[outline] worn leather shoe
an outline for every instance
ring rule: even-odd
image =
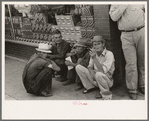
[[[74,83],[74,81],[68,80],[64,83],[63,82],[63,86],[69,85]]]
[[[53,95],[52,94],[45,91],[43,91],[39,94],[41,94],[41,96],[49,97]]]
[[[60,78],[60,80],[58,81],[62,82],[67,81],[67,78]]]
[[[82,89],[84,87],[81,85],[77,85],[75,89],[75,91],[78,91]]]
[[[129,97],[133,100],[137,100],[137,93],[129,93]]]
[[[103,97],[102,96],[100,93],[97,93],[95,96],[95,98],[99,99]]]
[[[86,94],[97,89],[98,88],[90,88],[92,89],[87,89],[83,91],[83,94]]]
[[[138,89],[140,90],[139,91],[143,94],[145,94],[145,89],[146,88],[142,87]]]

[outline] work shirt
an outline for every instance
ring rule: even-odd
[[[114,63],[115,61],[113,53],[110,51],[106,50],[106,48],[105,48],[100,56],[99,57],[96,53],[96,57],[98,61],[102,66],[104,71],[104,75],[105,74],[110,78],[112,78],[113,72],[114,74],[115,67]],[[90,67],[94,69],[96,73],[97,71],[98,73],[98,69],[95,63],[94,62],[94,61],[91,57],[89,63],[88,67]]]
[[[69,43],[64,40],[62,41],[64,42],[57,44],[56,43],[53,47],[52,45],[52,49],[51,47],[52,54],[49,54],[48,57],[49,58],[52,60],[58,59],[65,60],[66,53],[70,52],[71,48]]]
[[[118,26],[119,30],[132,30],[134,29],[145,25],[145,20],[144,5],[111,5],[111,7],[109,13],[111,17],[112,20],[114,21],[118,21]]]

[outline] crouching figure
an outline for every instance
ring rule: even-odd
[[[97,93],[96,98],[102,98],[102,96],[105,100],[106,95],[109,95],[107,96],[110,100],[112,98],[112,94],[110,90],[110,89],[113,85],[113,80],[112,76],[115,69],[114,62],[114,56],[112,52],[107,50],[105,47],[105,40],[101,37],[103,36],[94,36],[93,40],[92,41],[93,47],[90,51],[90,59],[89,63],[88,68],[86,68],[81,65],[77,65],[76,67],[76,71],[80,78],[85,89],[83,92],[85,94],[90,92],[98,88],[100,89],[100,93]],[[111,98],[109,98],[109,97],[110,94]]]
[[[58,71],[60,71],[60,67],[55,64],[56,63],[51,60],[46,58],[47,54],[52,52],[47,49],[49,49],[48,44],[39,44],[38,48],[36,48],[37,52],[32,56],[26,64],[24,69],[22,77],[24,86],[28,94],[29,93],[37,95],[45,96],[47,97],[52,95],[51,91],[52,85],[52,72],[53,70]]]

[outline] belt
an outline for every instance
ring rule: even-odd
[[[143,28],[145,26],[141,26],[141,27],[136,28],[132,30],[121,30],[121,32],[130,32],[137,31]]]

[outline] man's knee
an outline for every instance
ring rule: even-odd
[[[96,82],[97,80],[99,84],[103,86],[104,86],[105,89],[109,89],[107,88],[112,87],[113,83],[110,79],[109,81],[109,79],[105,74],[101,72],[97,72],[95,75]],[[108,87],[106,86],[109,85]]]
[[[75,68],[77,72],[80,72],[82,69],[82,65],[77,65]]]
[[[96,78],[100,78],[106,75],[101,72],[96,72],[95,75]]]
[[[102,83],[105,83],[105,77],[104,79],[105,76],[106,75],[101,72],[97,72],[95,75],[95,79]]]

